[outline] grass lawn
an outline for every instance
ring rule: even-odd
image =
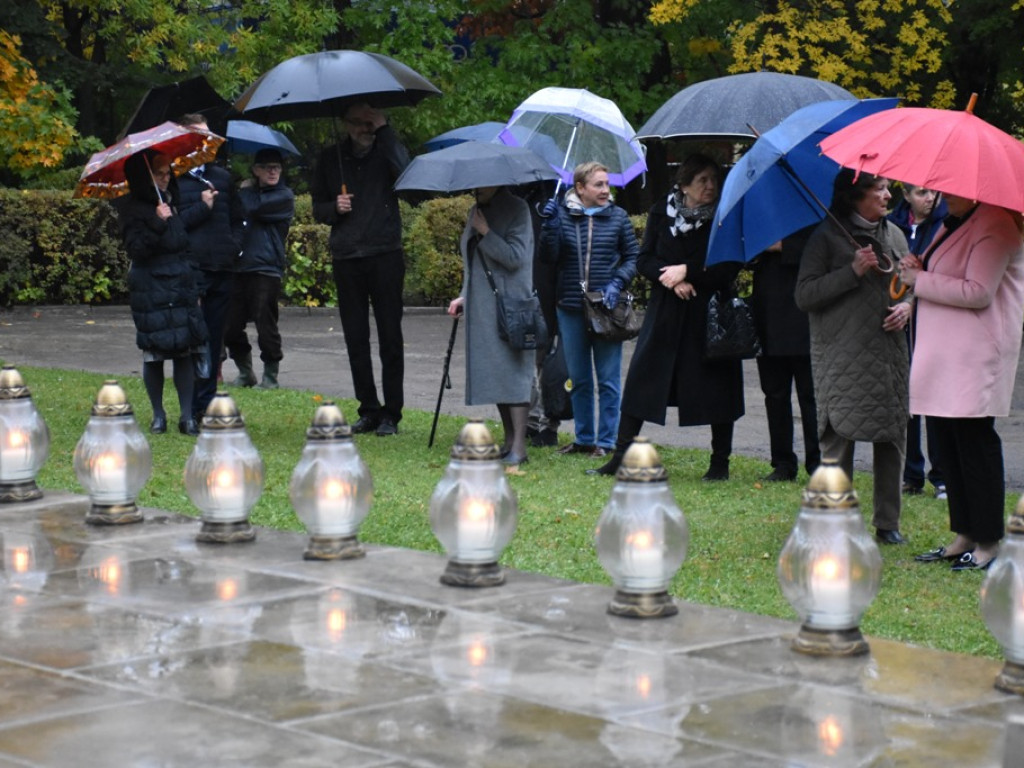
[[[729,482],[708,484],[699,481],[708,464],[705,451],[658,447],[678,503],[687,517],[691,538],[688,556],[672,584],[671,591],[678,599],[796,620],[776,581],[776,561],[798,511],[805,475],[796,483],[761,484],[758,480],[771,469],[764,461],[733,456]],[[865,634],[951,651],[1001,658],[1001,650],[982,622],[978,599],[983,572],[954,573],[942,564],[916,564],[912,555],[947,542],[948,522],[945,503],[925,495],[905,498],[901,529],[912,541],[908,547],[882,547],[884,566],[881,591],[861,622]],[[608,497],[613,479],[583,474],[595,461],[582,456],[560,456],[550,449],[530,449],[530,462],[509,479],[519,498],[519,527],[501,562],[510,567],[582,582],[610,584],[592,546],[595,523]],[[372,434],[356,436],[358,450],[374,476],[374,504],[360,532],[360,540],[409,549],[442,551],[428,525],[429,498],[448,461],[449,450],[465,420],[442,415],[433,449],[426,448],[432,413],[409,410],[405,415],[399,436],[383,439]],[[290,390],[265,391],[230,388],[266,466],[265,490],[251,517],[253,524],[300,532],[303,527],[289,504],[288,485],[315,408],[323,399],[313,392]],[[104,379],[97,373],[26,367],[19,369],[51,431],[51,454],[39,478],[41,487],[83,493],[72,470],[72,452],[86,424],[93,400]],[[183,487],[183,467],[195,441],[176,432],[177,403],[169,377],[164,399],[171,429],[166,435],[148,436],[153,453],[154,472],[138,504],[198,516]],[[140,378],[120,378],[144,431],[152,414]],[[858,472],[854,483],[863,503],[870,504],[872,479]],[[338,402],[349,421],[354,421],[355,401]],[[1012,493],[1006,500],[1009,514],[1018,498]],[[500,426],[490,420],[491,433],[500,437]]]

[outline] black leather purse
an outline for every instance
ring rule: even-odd
[[[757,334],[752,311],[744,300],[728,291],[715,291],[709,301],[707,313],[704,356],[706,360],[738,360],[754,358],[761,352],[761,345]]]

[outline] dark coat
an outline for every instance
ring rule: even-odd
[[[156,212],[157,199],[152,180],[139,153],[126,161],[126,173],[131,191],[128,197],[117,207],[126,251],[131,261],[128,282],[132,314],[136,329],[136,343],[140,349],[169,358],[180,357],[207,340],[207,331],[198,303],[198,295],[189,258],[189,240],[180,216],[175,215],[166,220],[160,219]],[[173,199],[174,189],[173,185],[169,190]]]
[[[944,199],[940,199],[933,209],[927,220],[915,227],[910,223],[911,211],[909,203],[905,200],[901,200],[887,218],[892,222],[904,233],[911,254],[919,255],[923,254],[928,246],[934,238],[948,212],[948,206]]]
[[[211,209],[201,199],[202,192],[210,187],[198,175],[198,170],[179,177],[178,183],[181,193],[178,210],[188,234],[191,247],[191,257],[196,267],[208,271],[232,271],[236,269],[242,241],[243,217],[241,205],[230,173],[222,167],[207,163],[200,174],[218,191]]]
[[[589,220],[593,221],[588,290],[593,291],[603,290],[613,278],[619,278],[623,289],[628,288],[636,274],[636,262],[638,250],[634,227],[623,209],[611,204],[591,216],[585,215],[574,190],[569,190],[559,208],[558,213],[545,221],[542,228],[541,259],[557,265],[557,303],[560,308],[580,311],[583,307],[581,284],[582,278],[581,261],[585,263],[590,235]]]
[[[739,264],[725,263],[704,270],[711,223],[677,236],[672,235],[664,201],[660,201],[650,211],[638,262],[639,272],[652,283],[650,300],[626,378],[621,407],[622,412],[658,424],[665,424],[667,406],[677,406],[680,426],[726,423],[739,419],[744,413],[742,368],[740,361],[706,362],[703,358],[707,308],[711,295],[715,290],[729,287],[738,272]],[[688,301],[680,299],[658,282],[661,266],[687,264],[687,279],[695,288],[696,296]]]
[[[753,273],[753,288],[750,302],[763,354],[767,356],[808,356],[810,352],[810,337],[808,315],[796,306],[794,295],[803,250],[808,238],[814,227],[810,227],[782,240],[782,251],[765,251],[750,265]]]
[[[310,190],[315,221],[331,226],[329,245],[334,260],[360,258],[390,253],[401,249],[401,223],[398,197],[393,188],[396,180],[409,162],[409,154],[388,124],[377,130],[373,146],[365,156],[357,157],[352,151],[352,144],[348,139],[323,151],[318,160]],[[341,192],[343,183],[353,198],[352,211],[340,215],[336,208],[336,198]],[[344,172],[344,179],[339,168],[339,152]]]
[[[287,261],[285,243],[294,213],[294,193],[282,182],[270,187],[260,187],[258,183],[239,189],[239,196],[245,219],[245,225],[242,252],[237,268],[239,272],[253,272],[270,273],[283,276]]]

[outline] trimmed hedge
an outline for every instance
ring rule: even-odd
[[[0,189],[0,306],[60,304],[125,304],[128,300],[126,278],[130,263],[123,249],[114,208],[107,200],[73,199],[69,191]],[[405,296],[408,305],[445,306],[461,289],[462,269],[458,243],[472,200],[470,196],[432,199],[414,207],[402,201],[403,239],[407,260]],[[336,306],[336,293],[328,245],[328,227],[313,222],[309,195],[296,198],[296,215],[286,244],[290,263],[282,284],[282,304],[295,306]],[[632,288],[642,304],[650,287],[639,277]],[[644,217],[632,217],[638,239],[643,237]]]

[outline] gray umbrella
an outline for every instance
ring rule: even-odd
[[[413,158],[394,186],[397,191],[414,190],[447,193],[494,186],[512,186],[540,181],[557,179],[558,175],[545,160],[530,150],[520,147],[469,141]]]
[[[756,72],[728,76],[700,82],[685,88],[668,100],[638,130],[637,139],[691,138],[735,140],[750,139],[775,127],[796,110],[809,104],[823,101],[856,99],[854,95],[835,84],[807,77],[770,72]]]

